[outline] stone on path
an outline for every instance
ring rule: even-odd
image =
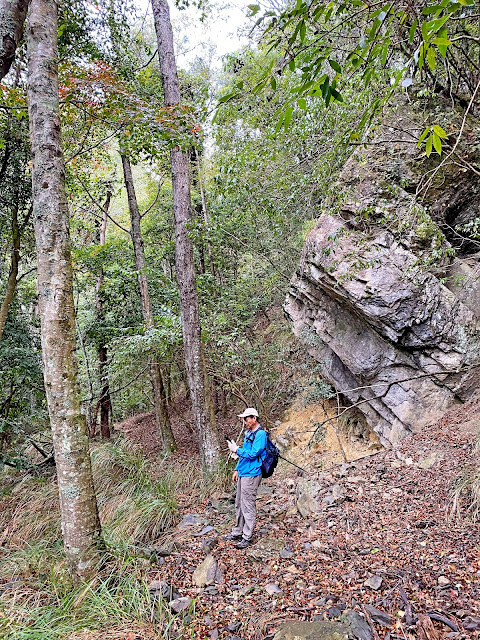
[[[378,590],[380,588],[383,581],[381,577],[376,575],[374,575],[370,577],[364,582],[364,585],[374,590]]]
[[[178,593],[176,593],[173,586],[164,581],[160,580],[154,580],[150,582],[148,588],[151,596],[154,600],[163,599],[169,602],[177,598],[178,598]]]
[[[392,620],[390,616],[386,613],[368,604],[363,605],[373,620],[378,623],[382,625],[388,627],[393,625]]]
[[[193,533],[193,536],[198,537],[206,535],[206,534],[211,532],[214,531],[214,527],[210,525],[209,525],[205,527],[199,532]]]
[[[257,561],[267,561],[278,556],[280,551],[285,548],[285,543],[282,539],[269,538],[265,538],[260,540],[256,543],[248,550],[246,555]]]
[[[180,528],[184,528],[193,526],[208,525],[208,520],[202,516],[195,514],[186,514],[178,526]]]
[[[319,483],[313,481],[309,481],[304,479],[300,479],[297,485],[297,501],[296,503],[297,509],[301,516],[305,518],[317,514],[319,510],[319,505],[315,497],[320,489]]]
[[[270,583],[265,586],[265,589],[269,595],[279,595],[283,594],[283,591],[277,585],[273,583]]]
[[[320,621],[318,622],[289,622],[282,625],[275,634],[274,640],[349,640],[349,627],[341,623],[326,621]]]
[[[356,612],[351,610],[344,613],[341,619],[343,622],[349,626],[351,635],[360,640],[372,640],[372,632],[370,626],[367,621]]]
[[[191,604],[192,599],[188,597],[181,597],[170,602],[170,607],[175,613],[179,613],[183,611],[188,610]]]
[[[223,575],[220,569],[217,561],[212,555],[208,555],[205,559],[195,570],[193,574],[193,581],[196,586],[201,587],[223,582]]]

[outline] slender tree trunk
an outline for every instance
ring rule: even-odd
[[[179,289],[186,371],[192,402],[193,412],[204,471],[211,472],[218,468],[221,459],[220,446],[210,395],[210,388],[204,360],[194,266],[193,243],[188,234],[188,225],[191,219],[191,205],[188,163],[188,155],[177,147],[171,150],[171,160],[175,237],[175,258],[176,272]],[[166,106],[180,105],[181,100],[173,42],[173,34],[167,0],[151,0],[158,45],[158,49],[164,96]]]
[[[198,183],[200,191],[202,207],[203,218],[205,229],[207,236],[207,249],[210,268],[210,272],[213,278],[215,278],[215,269],[213,257],[212,246],[210,239],[210,223],[202,177],[201,168],[201,158],[196,148],[195,150],[198,178]]]
[[[30,0],[0,0],[0,81],[7,74],[15,57],[17,46],[22,36],[25,21]]]
[[[45,388],[53,437],[60,501],[62,531],[67,561],[74,576],[80,579],[90,574],[99,558],[100,526],[93,483],[85,417],[81,413],[80,396],[77,378],[72,267],[70,249],[68,208],[65,190],[65,174],[58,101],[57,3],[53,0],[32,0],[28,32],[28,97],[32,159],[33,214],[37,255],[38,293]]]
[[[131,222],[131,235],[133,244],[141,298],[144,321],[147,329],[154,329],[154,320],[148,286],[143,239],[141,232],[141,219],[135,192],[131,167],[129,160],[125,155],[121,154],[124,177],[128,200]],[[165,389],[163,379],[158,361],[153,349],[150,354],[150,377],[154,399],[154,405],[158,429],[162,440],[162,444],[164,452],[171,452],[175,450],[176,446],[168,414]]]
[[[15,206],[12,211],[12,246],[11,263],[5,295],[0,308],[0,339],[1,339],[7,318],[9,309],[14,296],[17,284],[20,247],[20,233],[18,221],[18,210]]]
[[[100,395],[99,399],[100,417],[100,433],[102,438],[107,439],[111,437],[109,419],[112,412],[112,404],[109,390],[108,367],[108,359],[107,348],[104,343],[104,336],[102,335],[100,344],[98,350],[100,381]],[[103,268],[101,265],[96,285],[96,311],[98,324],[103,327],[104,315],[102,284],[103,286],[104,276]],[[107,216],[110,204],[112,194],[110,190],[107,193],[106,200],[104,205],[99,237],[99,245],[104,247],[106,239]],[[94,418],[96,427],[96,422],[97,410]]]

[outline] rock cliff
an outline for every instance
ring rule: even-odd
[[[296,273],[292,280],[284,308],[295,333],[321,365],[323,374],[342,395],[348,405],[356,405],[384,445],[395,442],[407,433],[431,423],[453,404],[465,400],[477,385],[480,369],[471,366],[480,362],[480,308],[476,307],[480,289],[475,274],[477,247],[454,228],[458,220],[464,224],[479,215],[477,198],[471,195],[478,190],[478,177],[456,164],[447,162],[435,174],[426,196],[421,203],[417,194],[437,161],[421,156],[416,144],[421,129],[417,118],[403,108],[385,122],[373,146],[356,153],[348,160],[340,177],[338,201],[322,211],[316,227],[309,235]]]

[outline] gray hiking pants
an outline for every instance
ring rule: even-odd
[[[256,518],[256,499],[257,491],[261,481],[262,475],[252,477],[247,476],[238,478],[235,504],[236,516],[236,523],[232,531],[232,535],[242,535],[245,540],[250,540],[253,534]]]

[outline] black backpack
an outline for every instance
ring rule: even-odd
[[[266,434],[266,443],[265,454],[262,462],[261,469],[261,474],[263,478],[268,478],[272,476],[278,463],[279,457],[279,451],[278,449],[271,440],[267,432],[264,430]]]

